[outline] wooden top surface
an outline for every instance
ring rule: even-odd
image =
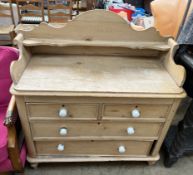
[[[122,57],[114,56],[98,56],[58,55],[34,55],[27,66],[17,85],[14,86],[15,90],[20,91],[31,91],[35,92],[39,91],[44,92],[48,91],[61,92],[75,92],[73,93],[81,92],[86,93],[90,92],[99,93],[133,93],[168,94],[175,94],[182,93],[183,89],[178,87],[172,78],[163,66],[160,60],[158,59]]]

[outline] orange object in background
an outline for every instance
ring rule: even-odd
[[[179,29],[180,29],[183,19],[184,21],[184,16],[186,11],[189,0],[155,0],[151,2],[151,10],[153,15],[155,19],[155,26],[162,36],[172,36],[175,38],[177,37]],[[193,3],[191,2],[190,6],[187,17],[188,16],[193,8]]]

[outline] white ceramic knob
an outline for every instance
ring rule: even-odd
[[[64,151],[64,145],[62,144],[58,144],[57,149],[59,151]]]
[[[133,127],[128,127],[127,130],[128,135],[131,135],[135,133],[135,131]]]
[[[119,146],[118,150],[120,154],[121,153],[122,154],[126,152],[126,150],[125,146]]]
[[[59,130],[59,134],[62,136],[67,135],[67,128],[60,128]]]
[[[140,113],[139,109],[133,109],[131,112],[132,117],[135,118],[136,118],[140,117]]]
[[[63,109],[62,107],[59,111],[59,114],[58,114],[60,118],[64,118],[67,117],[68,113],[67,109],[63,107]]]

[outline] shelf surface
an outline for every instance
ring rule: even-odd
[[[15,90],[20,91],[48,92],[52,91],[59,92],[79,92],[86,93],[90,92],[97,93],[140,93],[169,94],[175,94],[182,93],[183,89],[178,87],[172,78],[164,67],[159,59],[151,58],[136,57],[100,56],[66,55],[58,55],[33,55],[17,85],[14,86]]]
[[[171,48],[170,47],[167,43],[163,42],[145,42],[141,41],[129,42],[124,42],[117,41],[119,42],[111,41],[90,41],[72,40],[62,40],[56,39],[58,40],[48,39],[27,39],[29,40],[24,40],[23,43],[24,46],[40,46],[44,45],[55,46],[91,46],[110,47],[118,47],[138,49],[152,49],[162,51],[167,51]]]

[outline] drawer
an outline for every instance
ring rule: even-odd
[[[108,121],[94,122],[96,121],[83,121],[76,122],[74,121],[57,122],[53,121],[51,122],[43,121],[34,121],[32,122],[31,123],[31,127],[33,135],[33,137],[66,137],[99,136],[127,136],[148,137],[157,137],[159,136],[159,132],[162,125],[162,123],[149,122],[149,123],[132,122]]]
[[[103,105],[102,114],[103,118],[109,118],[113,117],[124,118],[165,118],[170,109],[170,105],[164,105],[142,104],[137,105],[125,104],[105,104]]]
[[[98,111],[98,105],[96,104],[59,104],[41,103],[27,103],[28,115],[31,117],[51,118],[60,119],[60,118],[64,119],[83,118],[88,118],[97,119]]]
[[[37,153],[39,155],[64,155],[69,156],[76,155],[80,156],[93,155],[104,155],[108,156],[113,155],[113,156],[118,155],[116,156],[133,155],[137,155],[146,156],[149,154],[152,144],[152,142],[148,141],[120,141],[96,140],[84,140],[82,141],[47,141],[35,142]]]

